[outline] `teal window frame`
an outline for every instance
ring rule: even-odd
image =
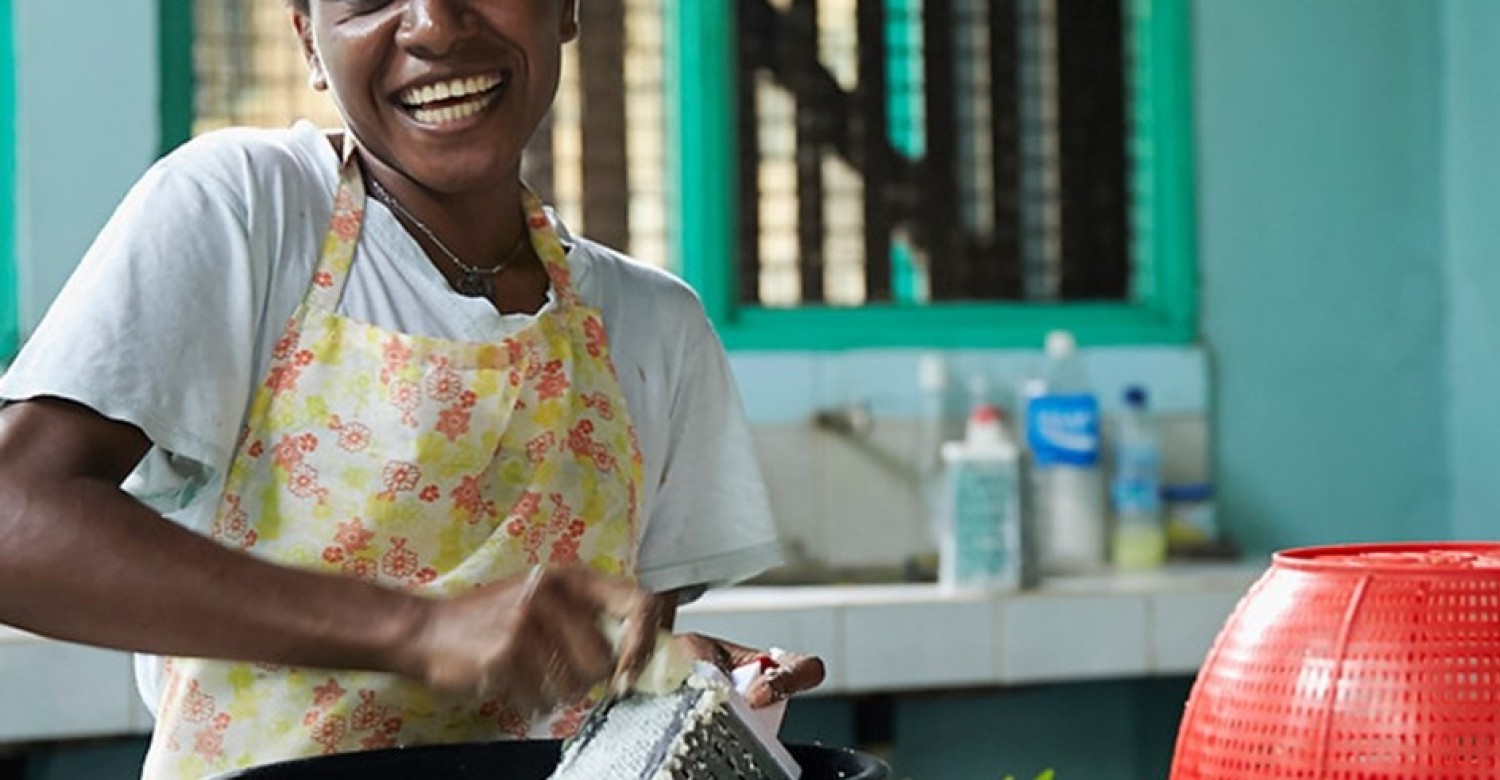
[[[16,129],[16,78],[14,48],[13,6],[10,0],[0,0],[0,364],[7,363],[19,349],[20,335],[19,312],[20,301],[15,246],[16,213],[15,208],[17,142]]]
[[[885,347],[968,348],[1036,348],[1050,329],[1067,328],[1087,345],[1189,344],[1198,337],[1198,293],[1190,0],[1130,0],[1132,46],[1136,63],[1132,137],[1134,258],[1131,301],[1111,303],[1075,302],[1052,303],[874,304],[856,307],[777,308],[739,305],[736,296],[736,119],[734,101],[734,0],[666,0],[667,148],[678,152],[669,156],[671,266],[697,290],[728,349],[825,351]],[[169,151],[190,137],[193,121],[192,0],[159,0],[161,152]],[[4,244],[0,244],[0,293],[11,265]],[[4,338],[6,306],[0,304],[0,339]],[[0,240],[9,239],[10,220],[2,220]]]
[[[673,266],[698,292],[728,349],[821,351],[884,347],[974,348],[1036,348],[1050,329],[1067,328],[1089,345],[1186,344],[1197,339],[1197,251],[1192,106],[1190,0],[1130,0],[1130,27],[1136,65],[1132,150],[1136,163],[1131,184],[1135,238],[1132,301],[1115,303],[876,304],[854,307],[775,308],[739,305],[735,294],[736,130],[733,48],[735,0],[667,0],[668,148],[679,150],[669,174],[675,182],[671,211]]]
[[[158,0],[158,23],[159,139],[159,153],[164,155],[191,138],[194,119],[194,98],[195,80],[193,58],[193,0]]]

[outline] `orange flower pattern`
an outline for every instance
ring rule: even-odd
[[[560,303],[499,344],[473,344],[412,337],[347,320],[333,313],[347,278],[362,218],[363,190],[347,165],[322,259],[304,302],[284,330],[240,436],[212,531],[214,539],[265,558],[435,596],[460,592],[538,564],[586,564],[623,575],[633,571],[642,460],[612,366],[601,319],[572,292],[566,258],[536,200],[527,195],[528,222]],[[148,779],[214,775],[256,761],[443,741],[565,736],[576,729],[591,702],[578,702],[534,721],[493,700],[450,706],[413,683],[390,675],[168,658],[158,727],[144,775]]]

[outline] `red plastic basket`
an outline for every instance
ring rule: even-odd
[[[1471,780],[1500,778],[1500,543],[1406,543],[1295,549],[1280,553],[1227,620],[1199,673],[1180,725],[1171,780]]]

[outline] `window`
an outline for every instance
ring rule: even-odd
[[[1036,346],[1051,327],[1069,327],[1090,343],[1181,342],[1194,336],[1186,1],[1165,0],[678,0],[673,8],[672,71],[697,77],[673,81],[681,197],[676,202],[680,245],[706,251],[683,254],[684,273],[700,290],[729,344],[742,347],[833,348],[868,346]]]
[[[528,151],[526,177],[580,232],[682,274],[697,290],[731,348],[841,349],[855,347],[1036,347],[1050,328],[1067,327],[1088,344],[1190,342],[1196,335],[1188,0],[623,0],[580,4],[585,34],[567,52],[556,110]],[[230,123],[285,125],[301,115],[336,121],[321,97],[310,92],[282,3],[263,0],[162,0],[164,126],[178,135]]]
[[[739,302],[773,306],[862,304],[868,301],[1123,300],[1128,294],[1126,66],[1122,0],[975,0],[860,2],[853,0],[738,0],[739,253],[746,274],[737,288]]]

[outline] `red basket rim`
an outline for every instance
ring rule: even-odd
[[[1402,542],[1325,545],[1291,548],[1273,553],[1273,567],[1311,572],[1372,572],[1419,574],[1445,574],[1471,576],[1482,574],[1500,576],[1500,542],[1476,541],[1458,541],[1436,542],[1407,541]],[[1491,567],[1458,566],[1446,563],[1422,563],[1415,561],[1350,560],[1349,557],[1371,553],[1383,554],[1472,553],[1494,558],[1498,565]]]

